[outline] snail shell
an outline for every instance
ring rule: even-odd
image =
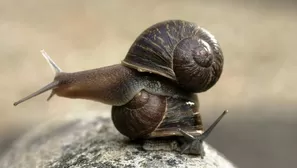
[[[112,119],[115,126],[119,132],[128,137],[132,139],[143,138],[166,137],[172,136],[181,135],[177,128],[181,128],[194,135],[201,134],[202,128],[202,123],[200,115],[198,111],[199,105],[197,96],[195,103],[185,99],[156,95],[150,93],[142,90],[128,103],[122,106],[112,106]]]
[[[169,21],[164,21],[151,26],[138,36],[130,48],[125,58],[122,62],[123,65],[136,69],[142,72],[148,72],[160,75],[170,79],[176,82],[184,89],[191,92],[202,92],[207,90],[213,86],[217,82],[221,75],[223,68],[223,54],[219,44],[214,37],[214,36],[204,29],[191,22],[180,20],[167,20]]]

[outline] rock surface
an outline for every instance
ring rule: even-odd
[[[123,168],[154,167],[165,168],[169,167],[190,168],[194,167],[213,168],[217,167],[224,168],[235,168],[234,165],[218,152],[206,143],[204,144],[206,155],[203,160],[198,156],[184,155],[174,151],[146,151],[140,143],[130,141],[115,129],[110,119],[98,117],[94,119],[73,119],[66,121],[52,121],[36,128],[26,134],[12,145],[11,149],[0,158],[0,167],[11,168],[70,168]]]

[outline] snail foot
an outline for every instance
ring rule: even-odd
[[[178,143],[177,141],[173,139],[159,138],[154,138],[156,139],[149,140],[145,140],[142,146],[143,149],[147,151],[178,151]]]

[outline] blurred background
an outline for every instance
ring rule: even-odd
[[[40,50],[44,49],[64,71],[71,72],[95,68],[119,63],[125,56],[130,46],[138,35],[146,28],[157,22],[169,19],[182,19],[194,22],[210,31],[221,44],[225,58],[224,71],[218,83],[208,91],[200,94],[201,112],[206,128],[227,108],[230,112],[215,129],[207,141],[240,167],[244,168],[253,167],[267,167],[271,168],[286,167],[295,167],[297,155],[297,112],[297,81],[295,73],[297,69],[296,45],[297,33],[297,5],[287,1],[233,1],[229,0],[208,2],[196,0],[189,0],[179,1],[175,0],[125,1],[116,0],[102,1],[91,0],[87,1],[72,0],[56,1],[47,1],[29,0],[25,1],[9,0],[0,0],[0,74],[1,78],[0,113],[0,155],[9,149],[9,144],[24,131],[55,117],[68,117],[72,115],[90,116],[99,115],[110,117],[110,106],[89,101],[79,100],[72,100],[58,97],[54,97],[50,102],[46,102],[49,92],[35,98],[16,107],[11,104],[17,100],[40,88],[52,80],[54,75],[47,63],[41,55]]]

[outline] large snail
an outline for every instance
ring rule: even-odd
[[[70,98],[76,98],[92,100],[107,104],[112,105],[112,121],[119,132],[132,139],[150,139],[164,137],[175,137],[184,138],[184,143],[181,147],[181,153],[195,154],[204,156],[204,152],[202,146],[202,142],[221,119],[227,111],[224,111],[220,117],[204,132],[199,111],[199,102],[196,93],[205,92],[215,85],[221,75],[223,68],[223,55],[220,46],[213,36],[206,30],[191,22],[180,20],[168,20],[153,25],[140,34],[130,48],[125,58],[120,64],[83,71],[71,73],[63,72],[52,60],[43,49],[42,54],[46,59],[56,73],[54,80],[49,84],[28,96],[14,103],[15,106],[48,90],[52,90],[48,100],[54,95]]]

